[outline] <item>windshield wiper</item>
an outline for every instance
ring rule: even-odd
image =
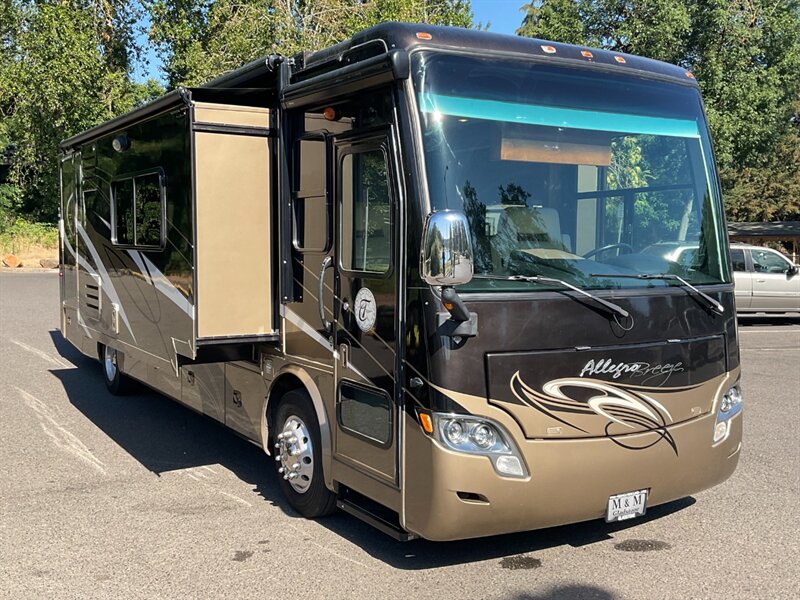
[[[672,280],[680,282],[684,286],[697,294],[705,300],[709,306],[715,310],[720,314],[724,314],[724,306],[713,298],[697,288],[679,276],[671,273],[649,274],[601,274],[591,273],[590,276],[594,277],[623,278],[645,280]]]
[[[615,304],[588,292],[563,280],[559,279],[541,276],[531,276],[513,275],[509,276],[475,275],[474,278],[504,281],[515,281],[535,283],[555,283],[585,296],[593,300],[614,313],[618,314],[624,318],[628,318],[631,315],[626,310]]]

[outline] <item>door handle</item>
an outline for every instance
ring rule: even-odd
[[[324,279],[325,271],[333,266],[333,261],[331,256],[326,256],[322,262],[319,279],[318,297],[319,311],[319,316],[325,331],[330,333],[331,329],[331,323],[325,319],[323,298],[324,294]]]
[[[762,279],[757,279],[756,282],[759,283],[763,283],[767,281],[763,279]]]

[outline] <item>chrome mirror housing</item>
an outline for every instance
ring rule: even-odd
[[[443,286],[453,286],[467,283],[472,280],[474,269],[472,247],[469,225],[466,217],[462,212],[450,210],[430,213],[425,221],[420,262],[420,271],[422,279],[430,285]]]

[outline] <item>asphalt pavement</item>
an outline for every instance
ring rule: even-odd
[[[314,522],[301,519],[283,502],[272,463],[261,451],[219,425],[151,391],[119,399],[106,392],[98,363],[78,353],[58,333],[58,277],[51,273],[0,273],[0,597],[5,598],[486,598],[516,600],[575,599],[797,598],[800,530],[800,320],[751,317],[740,320],[745,408],[745,444],[737,473],[721,486],[649,511],[643,519],[614,526],[598,521],[532,532],[452,543],[398,542],[343,513]]]

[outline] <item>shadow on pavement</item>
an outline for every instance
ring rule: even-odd
[[[103,382],[99,362],[83,355],[54,330],[51,335],[54,346],[60,355],[77,368],[51,370],[62,383],[71,404],[138,462],[155,474],[219,463],[249,484],[268,502],[279,507],[291,518],[300,518],[284,500],[272,462],[261,449],[244,440],[217,422],[202,416],[166,397],[142,387],[140,393],[122,397],[110,395]],[[648,510],[645,516],[632,522],[608,524],[600,520],[535,531],[454,542],[429,542],[421,539],[404,543],[398,542],[355,518],[341,512],[317,521],[320,525],[364,549],[369,554],[395,568],[415,570],[515,556],[564,545],[578,547],[611,539],[613,534],[633,526],[680,511],[694,504],[695,500],[690,497]],[[545,596],[522,596],[520,600],[554,598],[613,598],[604,591],[586,588],[584,595],[575,595],[582,587],[557,588]],[[505,558],[504,568],[527,568],[525,559],[518,562]]]
[[[319,520],[320,524],[362,548],[372,556],[396,568],[414,570],[431,568],[517,556],[566,545],[576,548],[612,539],[614,534],[656,519],[684,510],[696,502],[694,498],[688,497],[667,504],[649,509],[644,517],[628,522],[609,524],[598,520],[534,531],[452,542],[430,542],[422,539],[404,543],[397,542],[360,521],[341,513]],[[501,561],[501,566],[511,569],[527,567],[516,567],[513,561]],[[557,598],[568,596],[543,596]],[[577,597],[595,597],[591,596],[572,596]]]
[[[291,510],[284,502],[278,484],[277,474],[262,450],[210,418],[201,415],[168,398],[141,385],[137,387],[137,393],[125,396],[112,396],[105,387],[99,362],[84,355],[62,337],[58,330],[50,331],[54,346],[60,355],[77,367],[72,369],[55,369],[50,372],[60,380],[71,404],[138,462],[155,474],[219,463],[251,485],[269,501],[291,514]]]
[[[586,600],[590,599],[595,600],[613,600],[618,597],[611,592],[595,586],[579,585],[573,585],[569,584],[552,588],[541,594],[532,595],[528,594],[516,595],[513,600]]]

